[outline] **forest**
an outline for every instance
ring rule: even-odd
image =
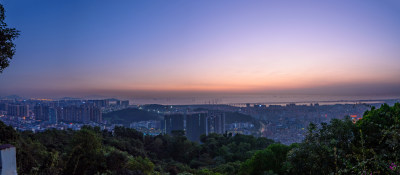
[[[190,142],[184,135],[184,131],[175,131],[170,135],[149,136],[135,130],[123,127],[116,127],[113,132],[86,126],[77,131],[69,130],[47,130],[43,132],[35,133],[27,131],[16,131],[10,126],[0,123],[0,144],[13,144],[17,150],[17,168],[19,174],[117,174],[150,175],[154,174],[189,175],[229,175],[238,174],[242,175],[275,174],[399,174],[400,151],[399,147],[400,131],[400,104],[396,102],[394,106],[383,105],[378,109],[372,108],[364,113],[364,118],[354,123],[348,118],[342,120],[334,119],[329,123],[309,124],[306,137],[303,142],[290,145],[283,145],[266,138],[243,135],[217,134],[201,135],[201,143]]]

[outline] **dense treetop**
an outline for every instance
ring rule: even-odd
[[[14,57],[15,51],[15,45],[13,42],[19,35],[19,31],[18,31],[14,28],[9,28],[7,24],[5,22],[5,10],[2,4],[0,4],[0,74],[7,66],[8,68],[10,60]]]

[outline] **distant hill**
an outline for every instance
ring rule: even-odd
[[[150,120],[157,120],[160,118],[155,114],[150,112],[144,111],[146,110],[141,110],[134,108],[126,108],[128,109],[118,110],[120,111],[115,111],[103,114],[103,120],[106,120],[114,124],[122,124],[127,125],[133,122],[143,121]]]
[[[225,121],[228,125],[229,124],[237,122],[253,122],[255,119],[249,115],[244,114],[237,112],[224,112],[226,117]],[[192,110],[197,112],[201,111],[208,111],[208,109],[204,108],[199,108]]]
[[[238,122],[253,122],[255,119],[249,115],[244,114],[237,112],[225,112],[225,116],[226,116],[225,122],[228,124]]]
[[[144,108],[142,109],[157,110],[164,110],[168,108],[169,106],[162,105],[158,104],[149,104],[141,106]]]
[[[112,98],[107,99],[105,100],[114,101],[120,101],[120,99]]]
[[[225,112],[225,123],[228,124],[234,123],[236,122],[247,123],[245,122],[253,123],[256,129],[259,129],[260,127],[260,122],[256,119],[252,117],[249,115],[244,114],[237,112]]]
[[[225,122],[226,124],[239,123],[247,123],[245,122],[253,123],[257,129],[261,126],[260,125],[258,121],[254,118],[249,115],[244,114],[237,112],[225,112]],[[208,111],[208,109],[204,108],[197,108],[192,111]]]

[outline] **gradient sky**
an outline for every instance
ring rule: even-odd
[[[42,96],[111,95],[131,95],[150,94],[208,93],[228,92],[235,93],[274,93],[278,92],[334,94],[339,93],[345,94],[355,92],[400,94],[400,1],[392,0],[292,0],[277,0],[247,1],[226,0],[177,1],[155,0],[138,1],[72,0],[59,1],[49,0],[2,0],[6,11],[6,23],[22,32],[16,43],[16,54],[10,65],[0,76],[0,95],[18,94],[34,97]]]

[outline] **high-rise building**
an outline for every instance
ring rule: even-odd
[[[88,123],[90,121],[91,115],[91,107],[89,106],[81,106],[80,108],[80,112],[81,116],[79,117],[79,121],[84,123]]]
[[[176,130],[184,130],[185,129],[187,138],[192,141],[199,142],[201,134],[205,134],[207,135],[211,133],[215,133],[222,134],[226,132],[225,125],[225,113],[218,111],[210,111],[206,112],[200,112],[186,113],[186,115],[180,114],[172,114],[164,116],[163,124],[162,128],[166,134],[171,134],[171,131]]]
[[[0,103],[0,111],[8,111],[8,104],[6,103]]]
[[[200,142],[200,137],[202,134],[206,134],[207,120],[207,118],[208,114],[203,112],[201,113],[191,113],[186,115],[186,135],[189,140],[197,142]]]
[[[29,106],[27,105],[8,105],[7,108],[7,114],[11,116],[26,117],[30,116],[29,115]]]
[[[100,108],[93,105],[82,105],[80,106],[66,106],[62,108],[59,108],[57,113],[60,114],[59,120],[66,122],[72,122],[87,123],[91,121],[94,122],[101,123],[102,121],[102,113]]]
[[[19,106],[17,105],[9,105],[7,110],[7,114],[11,116],[19,116]]]
[[[46,106],[38,105],[34,107],[34,111],[35,117],[36,120],[47,121],[49,121],[49,106]]]
[[[90,121],[91,121],[99,123],[103,122],[102,121],[102,113],[100,108],[95,107],[91,107],[90,112]]]
[[[186,117],[186,135],[190,140],[198,142],[200,141],[200,137],[203,133],[207,135],[211,133],[215,133],[222,134],[226,131],[225,128],[225,113],[218,111],[211,111],[207,112],[188,113]]]
[[[80,117],[79,107],[75,106],[66,106],[62,108],[63,114],[62,120],[65,122],[79,122],[79,115]]]
[[[62,121],[64,121],[63,108],[61,107],[56,107],[55,110],[56,108],[57,116],[57,122]]]
[[[58,122],[57,113],[57,109],[55,108],[49,108],[49,119],[50,123],[56,123]]]
[[[164,133],[169,134],[173,133],[172,132],[172,131],[179,130],[183,131],[184,129],[184,115],[182,114],[168,114],[170,115],[166,115],[165,114],[163,123],[164,127]]]
[[[206,133],[207,135],[210,133],[216,133],[221,134],[225,133],[226,129],[225,128],[225,113],[220,111],[209,111],[207,119],[207,129]]]

